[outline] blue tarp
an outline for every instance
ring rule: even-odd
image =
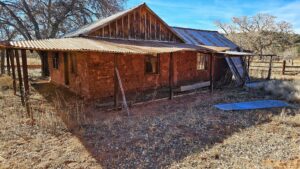
[[[264,84],[265,84],[269,81],[264,81],[260,82],[256,82],[246,83],[245,86],[249,88],[260,88],[264,86]]]
[[[283,107],[287,107],[291,106],[287,103],[283,101],[275,100],[257,100],[259,101],[243,102],[236,103],[222,104],[218,104],[213,106],[219,109],[227,111],[232,110],[246,110],[257,109],[274,108]]]

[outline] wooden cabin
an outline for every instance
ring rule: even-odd
[[[228,67],[226,61],[223,57],[217,57],[219,52],[223,52],[229,49],[225,46],[207,46],[204,44],[190,44],[178,31],[169,26],[144,3],[136,7],[113,15],[81,28],[64,36],[63,38],[57,39],[16,42],[12,42],[6,47],[12,49],[35,50],[44,55],[47,55],[50,72],[50,81],[55,84],[63,86],[87,99],[97,99],[117,95],[120,89],[120,85],[123,86],[125,93],[130,92],[142,91],[164,87],[172,89],[187,85],[191,85],[203,82],[207,82],[212,87],[214,82],[224,77]]]

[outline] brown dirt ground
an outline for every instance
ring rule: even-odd
[[[11,85],[6,84],[9,88],[1,86],[0,105],[0,168],[281,168],[299,168],[300,140],[300,116],[299,109],[295,108],[224,112],[214,108],[213,104],[224,102],[244,101],[260,99],[275,99],[272,97],[259,92],[248,92],[242,89],[227,88],[222,90],[216,90],[213,95],[206,91],[199,91],[193,95],[177,98],[171,101],[168,100],[131,107],[131,114],[129,118],[124,111],[115,111],[105,112],[101,111],[95,106],[75,97],[61,88],[45,84],[39,84],[31,88],[31,105],[35,120],[35,126],[31,126],[24,109],[21,105],[19,97],[12,94]]]

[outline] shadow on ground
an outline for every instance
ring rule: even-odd
[[[271,116],[280,114],[283,109],[256,110],[250,111],[230,111],[226,112],[215,109],[212,104],[227,102],[246,101],[266,98],[261,94],[254,92],[248,93],[241,89],[225,89],[221,91],[215,91],[213,95],[206,91],[200,91],[193,95],[183,97],[172,100],[163,101],[136,106],[130,109],[131,113],[129,118],[124,111],[118,111],[104,112],[99,110],[91,103],[87,103],[61,88],[52,86],[50,83],[34,84],[34,88],[48,100],[53,102],[53,104],[61,106],[58,110],[69,129],[82,143],[99,164],[105,168],[163,168],[167,167],[173,163],[179,161],[193,153],[207,150],[216,144],[221,143],[234,133],[246,128],[264,123],[269,122]]]

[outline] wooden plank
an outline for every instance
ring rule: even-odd
[[[10,67],[10,54],[9,50],[6,50],[6,61],[7,73],[10,77],[11,74]]]
[[[130,24],[130,14],[128,14],[128,20],[127,24],[128,28],[128,39],[132,38],[131,37]]]
[[[122,83],[120,75],[117,67],[115,67],[115,71],[117,76],[119,86],[121,90],[122,97],[123,103],[123,105],[126,111],[128,116],[130,116],[129,108],[127,102],[124,89]]]
[[[145,13],[144,20],[144,39],[147,40],[147,22],[146,24],[147,20],[147,13]]]
[[[116,24],[115,29],[115,36],[116,38],[119,37],[118,23],[118,20],[116,20],[116,22],[115,26]]]
[[[155,30],[154,36],[156,37],[154,37],[156,41],[157,39],[157,24],[156,26],[157,22],[157,19],[153,19],[155,20],[155,25],[154,23],[155,27],[154,30],[155,28]]]
[[[214,85],[214,54],[211,54],[210,61],[210,84],[209,82],[210,88],[210,92],[213,93]]]
[[[211,82],[209,81],[205,82],[202,82],[190,85],[181,86],[180,89],[181,92],[193,90],[202,88],[206,87],[210,87],[211,86]]]
[[[10,57],[11,65],[12,73],[13,83],[14,95],[16,95],[16,77],[15,68],[14,57],[14,53],[11,49],[10,51]]]
[[[114,104],[115,108],[118,108],[119,104],[119,85],[117,75],[115,70],[114,72]],[[114,57],[114,69],[117,69],[118,67],[118,57],[116,54]]]
[[[122,34],[122,38],[125,39],[124,26],[124,17],[122,17],[121,22],[122,22],[121,25],[122,23],[121,30]]]
[[[149,39],[152,40],[152,28],[151,15],[149,15]]]
[[[169,68],[169,99],[171,99],[172,101],[174,94],[173,88],[174,80],[174,62],[173,53],[170,53]]]
[[[285,73],[286,65],[286,61],[284,59],[283,64],[282,71],[282,75],[286,74]]]
[[[4,74],[5,72],[5,50],[2,50],[1,55],[1,65],[0,63],[1,69],[0,67],[1,71],[1,74]]]
[[[134,39],[137,39],[137,34],[136,30],[137,26],[136,23],[137,25],[136,16],[136,11],[134,11],[134,15],[133,13],[134,17],[133,23],[134,23],[133,29],[134,35]]]
[[[111,38],[112,34],[110,33],[112,32],[111,29],[111,24],[109,22],[108,30],[109,34],[109,38]]]
[[[29,97],[30,92],[29,89],[28,72],[27,65],[27,61],[26,50],[21,50],[22,64],[23,73],[23,77],[25,92],[24,98],[25,102],[26,109],[27,113],[28,116],[32,118],[32,122],[33,121],[33,117],[30,110]]]
[[[20,59],[19,55],[19,51],[17,50],[15,50],[16,63],[18,76],[19,83],[19,87],[21,98],[21,102],[24,107],[25,105],[24,98],[23,83],[21,69]]]
[[[270,80],[272,71],[272,64],[273,56],[270,56],[269,70],[268,71],[267,80]]]

